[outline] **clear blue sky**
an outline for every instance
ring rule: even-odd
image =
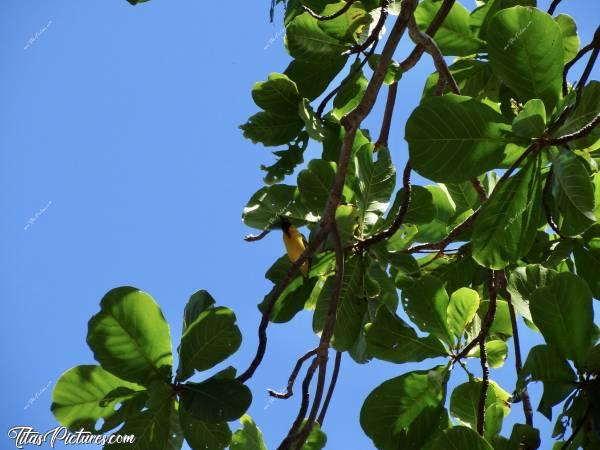
[[[75,365],[95,362],[85,343],[88,319],[98,310],[98,302],[106,291],[120,285],[132,285],[147,291],[159,302],[170,324],[174,344],[179,340],[182,310],[190,294],[201,287],[210,291],[219,303],[235,309],[244,338],[243,347],[230,362],[243,370],[254,353],[259,316],[256,305],[271,286],[264,278],[264,271],[283,250],[277,233],[259,243],[247,244],[241,238],[250,231],[240,222],[242,207],[263,182],[259,164],[272,162],[269,150],[246,141],[236,127],[256,110],[249,93],[253,83],[285,68],[289,59],[283,48],[281,19],[272,24],[268,20],[269,0],[224,2],[154,0],[134,8],[123,0],[71,1],[1,0],[0,7],[0,47],[3,63],[0,79],[0,202],[2,213],[0,266],[1,330],[5,353],[2,373],[3,399],[0,415],[0,432],[16,425],[31,425],[42,432],[56,425],[49,410],[52,388],[62,372]],[[250,412],[265,434],[269,448],[275,448],[297,412],[299,397],[270,402],[265,389],[284,387],[295,359],[318,341],[311,331],[309,313],[301,314],[289,324],[270,326],[268,356],[250,383],[255,398]],[[412,369],[432,367],[433,363],[399,366],[375,361],[360,367],[345,357],[338,388],[325,424],[329,439],[328,449],[366,449],[371,447],[357,420],[363,399],[378,383]],[[418,99],[431,63],[426,59],[402,80],[391,144],[394,161],[402,168],[406,157],[402,126]],[[598,0],[565,0],[558,11],[570,11],[578,21],[582,42],[589,43],[600,14]],[[494,375],[507,391],[513,388],[502,380],[512,379],[513,359]],[[523,420],[520,405],[515,406],[508,422]],[[547,438],[550,428],[545,418],[536,419]],[[453,375],[453,384],[465,382],[464,372]],[[0,448],[14,448],[5,433]],[[40,396],[27,409],[30,397]],[[406,41],[398,53],[407,54]],[[465,5],[472,9],[474,1],[464,0]]]

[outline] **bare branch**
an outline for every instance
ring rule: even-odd
[[[245,236],[244,239],[247,242],[253,242],[261,240],[269,234],[271,230],[269,229],[264,229],[260,234],[256,235],[254,235],[250,234]]]
[[[373,29],[371,33],[367,38],[362,44],[357,44],[347,51],[347,54],[352,54],[361,53],[372,45],[378,40],[388,15],[388,8],[391,0],[381,0],[380,15],[377,23]]]
[[[569,142],[586,136],[590,134],[600,123],[600,112],[588,123],[578,130],[572,133],[556,138],[543,140],[545,145],[563,145]]]
[[[270,389],[268,391],[269,395],[276,398],[282,399],[286,399],[290,398],[293,394],[293,386],[296,379],[305,361],[317,354],[317,348],[311,350],[298,359],[294,368],[289,378],[287,386],[285,393],[280,393]]]
[[[562,1],[563,0],[553,0],[547,12],[549,13],[547,14],[553,15],[557,7]]]
[[[321,410],[317,419],[317,421],[322,428],[324,421],[325,417],[334,391],[336,386],[337,381],[339,374],[343,352],[338,351],[336,354],[332,376],[326,397]]]
[[[478,178],[474,178],[470,181],[477,193],[481,203],[484,203],[488,198],[487,192],[485,190],[481,182]]]
[[[339,17],[349,10],[353,4],[357,0],[347,0],[347,3],[339,10],[331,15],[323,16],[316,13],[305,5],[301,5],[302,9],[314,18],[320,21],[327,21],[335,19]]]
[[[395,105],[398,89],[398,83],[392,83],[388,88],[388,92],[383,120],[380,133],[378,138],[375,144],[375,150],[381,147],[387,147],[388,145],[389,136]]]

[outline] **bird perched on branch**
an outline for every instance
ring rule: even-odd
[[[307,244],[304,236],[286,219],[281,220],[281,228],[283,232],[283,239],[286,249],[288,257],[293,264],[302,254],[306,248]],[[308,276],[309,268],[309,261],[305,261],[299,269],[305,278]]]

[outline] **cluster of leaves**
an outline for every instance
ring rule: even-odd
[[[298,417],[280,448],[321,449],[326,443],[320,428],[330,396],[317,420],[329,347],[363,365],[375,358],[395,364],[430,361],[430,369],[409,372],[376,386],[362,406],[360,424],[377,449],[535,449],[541,446],[528,392],[529,382],[544,383],[536,420],[550,419],[560,409],[553,432],[556,448],[597,448],[600,444],[600,331],[594,322],[593,298],[600,298],[600,110],[600,82],[587,80],[600,50],[600,31],[592,43],[581,49],[575,21],[565,13],[553,16],[537,8],[535,0],[482,0],[472,13],[455,0],[287,0],[285,9],[286,47],[293,60],[285,70],[255,84],[251,94],[260,111],[241,126],[245,137],[268,147],[278,147],[274,164],[265,167],[265,185],[252,195],[242,214],[245,224],[261,232],[256,241],[280,226],[282,218],[310,232],[304,258],[311,258],[308,276],[299,275],[300,262],[279,257],[265,275],[274,285],[261,304],[260,345],[253,363],[240,377],[231,367],[201,382],[184,382],[195,372],[210,369],[236,351],[242,341],[231,310],[216,307],[206,292],[195,294],[186,308],[179,369],[171,382],[171,354],[168,327],[152,298],[132,288],[119,288],[102,299],[101,312],[90,321],[88,342],[101,366],[78,366],[65,374],[55,388],[53,409],[60,422],[71,428],[110,430],[124,422],[121,432],[138,434],[138,449],[180,448],[183,435],[192,448],[265,449],[260,431],[248,416],[242,418],[243,428],[232,436],[227,422],[242,417],[252,398],[245,384],[263,359],[268,322],[289,322],[302,310],[312,311],[314,332],[321,336],[319,348],[299,360],[297,367],[314,356],[303,383],[303,400]],[[437,70],[425,80],[422,97],[404,127],[409,162],[403,172],[401,189],[396,189],[396,169],[387,139],[394,109],[387,107],[377,141],[360,125],[371,109],[382,84],[389,85],[388,106],[396,100],[396,85],[426,51],[433,57]],[[514,384],[503,387],[490,379],[489,369],[503,366],[512,340],[516,365]],[[521,351],[518,335],[520,321],[543,337],[545,344]],[[402,62],[390,59],[405,30],[416,43],[412,54]],[[570,67],[589,52],[591,56],[580,80],[573,86],[565,81]],[[503,436],[503,421],[519,401],[523,406],[524,420]],[[321,156],[304,164],[304,150],[311,142],[322,146]],[[449,393],[448,380],[460,365],[467,378]],[[314,402],[309,414],[308,390],[317,367],[320,374]],[[410,183],[413,170],[434,184],[419,186]],[[341,84],[323,97],[326,89],[347,69]],[[480,361],[481,375],[472,374],[469,361]],[[381,53],[376,52],[378,41],[388,39]],[[394,18],[394,27],[386,31],[387,16]],[[449,66],[443,57],[455,57]]]

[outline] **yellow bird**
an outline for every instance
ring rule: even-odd
[[[298,259],[304,251],[306,247],[306,243],[303,235],[288,221],[284,219],[281,223],[281,228],[283,232],[283,239],[286,249],[288,257],[292,263]],[[305,278],[308,276],[309,268],[309,262],[305,261],[299,269]]]

